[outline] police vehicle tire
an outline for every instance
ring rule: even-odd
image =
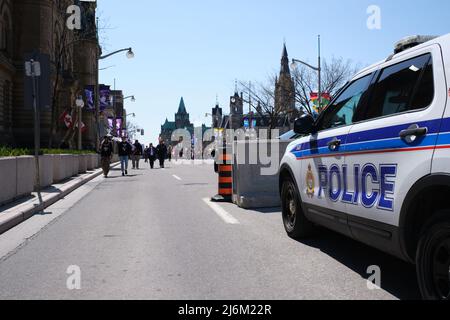
[[[418,247],[416,258],[418,282],[423,299],[428,300],[450,300],[450,222],[448,212],[446,220],[436,219],[422,234]]]
[[[308,220],[304,214],[302,209],[300,197],[295,184],[291,177],[286,177],[283,182],[281,191],[282,209],[282,213],[283,223],[288,236],[294,239],[298,239],[305,238],[311,236],[314,232],[314,225]]]

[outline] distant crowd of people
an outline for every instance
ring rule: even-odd
[[[149,163],[151,169],[154,169],[155,162],[159,160],[159,167],[164,169],[166,158],[170,161],[172,160],[172,146],[166,146],[164,140],[160,140],[158,146],[154,147],[154,145],[144,146],[137,140],[133,143],[126,138],[124,136],[121,141],[117,142],[118,152],[121,166],[122,176],[128,175],[129,160],[131,159],[133,170],[138,170],[140,167],[140,161],[144,159],[145,163]],[[108,177],[112,157],[114,150],[114,143],[111,136],[105,136],[100,146],[101,162],[103,172],[105,177]]]

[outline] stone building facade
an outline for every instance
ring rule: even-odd
[[[175,121],[171,122],[167,118],[165,122],[161,127],[161,131],[160,138],[170,144],[174,145],[177,143],[172,141],[172,134],[175,130],[180,129],[185,129],[189,131],[191,135],[194,134],[194,125],[190,121],[190,117],[185,105],[183,96],[180,101],[179,107],[177,112],[175,115]]]
[[[296,109],[295,104],[295,84],[292,78],[291,74],[288,54],[287,50],[286,45],[284,45],[281,63],[280,73],[275,82],[275,108],[278,112],[282,112],[288,114],[295,114]]]
[[[51,104],[50,108],[41,112],[41,147],[52,146],[57,148],[67,134],[67,129],[63,122],[59,120],[59,116],[66,110],[71,111],[77,96],[83,93],[84,87],[88,85],[96,85],[97,57],[100,49],[96,35],[95,14],[96,6],[95,2],[81,2],[76,0],[0,0],[0,145],[32,147],[34,139],[33,134],[33,115],[31,107],[25,105],[24,92],[25,83],[24,66],[25,59],[34,53],[39,53],[50,57],[50,77],[49,92]],[[80,5],[82,15],[82,30],[70,30],[66,25],[67,7],[74,4]],[[83,121],[88,129],[84,134],[83,138],[86,148],[95,145],[96,135],[94,112],[84,112]],[[75,133],[71,136],[73,141]]]

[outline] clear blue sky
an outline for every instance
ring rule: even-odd
[[[446,0],[415,1],[407,0],[339,0],[317,0],[313,1],[295,0],[131,0],[98,0],[98,10],[101,21],[100,26],[109,26],[102,31],[104,53],[132,46],[137,58],[130,60],[119,54],[101,62],[101,67],[116,66],[101,72],[101,82],[112,85],[115,77],[117,82],[117,88],[123,90],[125,95],[136,95],[137,102],[126,101],[127,113],[134,112],[138,115],[134,121],[145,130],[146,136],[141,140],[147,143],[156,141],[162,124],[167,117],[172,121],[181,96],[184,97],[191,120],[197,124],[211,121],[203,116],[215,105],[217,93],[221,107],[229,112],[228,98],[234,91],[235,79],[246,81],[265,81],[268,75],[279,70],[282,47],[285,38],[290,58],[294,57],[315,63],[317,54],[316,35],[322,34],[322,53],[325,58],[334,56],[347,58],[362,66],[377,62],[390,54],[396,41],[406,36],[414,34],[449,34],[450,1]],[[368,6],[374,4],[381,8],[381,30],[369,30],[366,25]]]

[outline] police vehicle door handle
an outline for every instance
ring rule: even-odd
[[[421,137],[426,135],[428,132],[428,128],[426,127],[420,127],[417,125],[412,125],[411,127],[407,129],[400,132],[400,137],[410,143],[415,141],[417,137]]]
[[[340,140],[336,138],[333,139],[333,140],[328,143],[328,146],[331,151],[335,151],[339,148],[341,144],[341,140]]]

